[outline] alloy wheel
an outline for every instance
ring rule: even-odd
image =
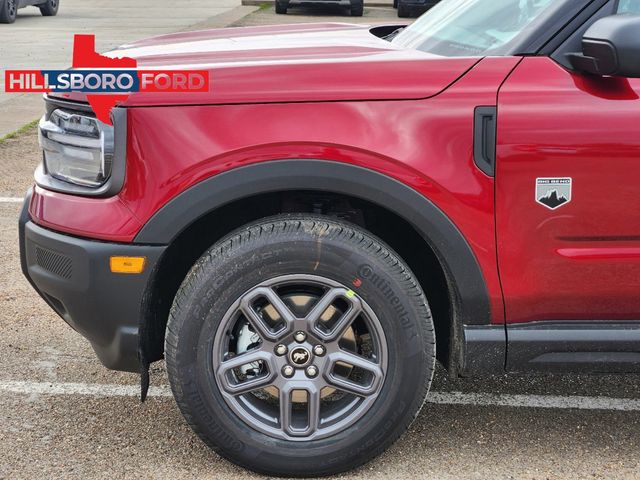
[[[261,283],[247,292],[232,305],[223,318],[211,348],[212,373],[227,404],[239,418],[251,427],[273,437],[289,440],[305,441],[335,435],[351,426],[371,408],[383,386],[387,365],[387,344],[380,322],[370,307],[350,289],[325,277],[310,275],[287,275]]]

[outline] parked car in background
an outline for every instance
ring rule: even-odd
[[[55,16],[57,13],[59,5],[59,0],[0,0],[0,23],[12,23],[15,21],[17,14],[17,10],[29,6],[35,6],[39,8],[42,15],[45,16]]]
[[[276,0],[275,5],[275,10],[277,14],[286,14],[290,5],[340,5],[349,7],[352,16],[363,16],[364,0],[296,0],[292,2],[289,0]]]
[[[416,17],[420,15],[441,1],[439,0],[394,0],[393,4],[394,8],[398,8],[398,16],[403,18],[410,17]]]

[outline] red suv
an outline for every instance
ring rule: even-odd
[[[409,27],[330,24],[255,27],[171,34],[127,45],[108,55],[134,57],[141,68],[209,69],[212,89],[203,93],[134,93],[112,111],[113,128],[98,121],[82,96],[48,96],[40,130],[43,158],[20,220],[22,266],[26,277],[55,311],[92,344],[100,360],[109,368],[141,373],[145,393],[150,363],[164,358],[176,401],[195,432],[222,456],[256,471],[280,475],[325,475],[356,467],[379,454],[402,434],[420,410],[429,389],[436,359],[453,375],[465,376],[512,371],[636,372],[640,370],[640,41],[640,3],[632,0],[445,0]]]

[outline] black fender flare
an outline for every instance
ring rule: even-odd
[[[259,194],[291,190],[323,191],[357,197],[392,211],[413,226],[434,251],[444,268],[447,280],[454,290],[454,310],[455,320],[458,325],[489,325],[491,321],[491,311],[489,297],[482,272],[475,256],[464,236],[448,217],[426,197],[399,181],[377,172],[357,166],[336,161],[299,159],[295,160],[275,160],[237,168],[206,179],[179,194],[156,212],[135,237],[134,242],[142,244],[168,244],[193,222],[210,212],[232,202]]]

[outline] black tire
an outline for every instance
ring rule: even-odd
[[[282,1],[276,0],[275,5],[275,10],[276,14],[287,14],[288,8],[288,2],[284,2]]]
[[[429,308],[415,277],[401,259],[383,242],[355,226],[322,216],[304,215],[283,215],[259,221],[244,227],[212,246],[194,265],[176,294],[168,321],[165,346],[167,371],[176,401],[188,423],[206,444],[230,461],[260,473],[281,476],[310,476],[334,474],[354,468],[374,458],[396,441],[418,414],[430,387],[435,361],[435,336]],[[325,438],[294,441],[273,437],[251,427],[234,412],[227,402],[213,372],[214,338],[228,338],[229,330],[218,331],[224,316],[245,294],[261,282],[292,273],[304,276],[321,276],[353,289],[349,291],[368,305],[375,314],[384,333],[386,348],[385,374],[375,398],[363,415],[347,428]]]
[[[47,0],[47,2],[39,6],[40,11],[43,16],[54,16],[57,14],[59,6],[59,0]]]
[[[18,0],[0,0],[0,23],[9,24],[14,23],[16,19],[17,14]]]
[[[409,18],[413,16],[413,9],[406,4],[402,3],[402,1],[400,0],[398,1],[397,12],[398,17],[403,18]]]
[[[364,1],[362,0],[351,0],[350,8],[350,12],[351,16],[359,16],[359,17],[363,16],[364,8]]]
[[[393,0],[393,8],[396,9],[398,8],[398,0]]]

